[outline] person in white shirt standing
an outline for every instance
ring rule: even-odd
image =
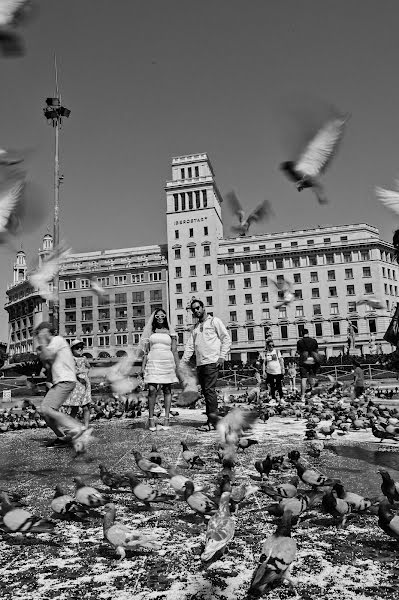
[[[69,345],[62,336],[56,335],[52,325],[47,322],[43,322],[36,327],[34,332],[41,347],[40,357],[44,361],[51,364],[52,385],[41,403],[39,410],[47,424],[57,437],[55,441],[50,443],[48,447],[54,447],[72,444],[76,452],[85,452],[87,439],[91,432],[88,428],[83,426],[80,422],[66,414],[59,412],[60,408],[68,398],[74,389],[77,381],[74,359]],[[86,431],[88,435],[83,436]]]
[[[285,371],[284,361],[280,351],[274,347],[274,342],[271,340],[267,340],[266,344],[265,359],[266,380],[270,387],[272,398],[275,399],[276,391],[278,392],[280,398],[283,398],[282,382]]]
[[[231,338],[224,324],[219,318],[208,315],[202,301],[194,299],[190,305],[191,310],[194,316],[198,319],[198,323],[194,327],[186,344],[183,356],[181,361],[187,363],[195,352],[198,378],[202,392],[205,398],[207,419],[207,426],[205,430],[215,429],[218,418],[218,401],[216,391],[216,386],[219,370],[223,365],[226,359],[231,346]]]

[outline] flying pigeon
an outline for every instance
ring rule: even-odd
[[[384,305],[382,301],[376,298],[362,297],[361,299],[356,302],[357,306],[363,305],[367,305],[368,304],[371,308],[376,309],[383,309]]]
[[[115,364],[106,370],[106,377],[111,386],[114,393],[120,395],[130,394],[132,392],[138,387],[139,383],[138,378],[129,376],[137,355],[129,356],[128,355],[123,357]]]
[[[293,287],[292,283],[284,279],[281,281],[272,281],[276,287],[278,291],[282,293],[283,297],[280,301],[276,303],[275,308],[279,308],[283,306],[286,306],[291,303],[294,299]]]
[[[389,190],[379,187],[375,187],[375,192],[378,200],[387,208],[393,211],[394,213],[399,214],[399,180],[396,180],[395,183],[396,190]]]
[[[25,20],[31,10],[32,6],[31,0],[1,0],[0,5],[0,49],[5,56],[19,56],[24,54],[24,45],[22,40],[17,31],[18,26]]]
[[[225,196],[232,212],[238,217],[239,225],[230,227],[232,231],[242,237],[246,236],[252,223],[255,223],[263,220],[271,216],[272,210],[269,201],[265,200],[252,211],[246,219],[245,217],[245,213],[234,191],[231,191]]]
[[[34,272],[30,275],[29,280],[32,286],[37,289],[41,297],[47,300],[55,300],[58,294],[58,290],[50,290],[50,284],[59,270],[60,263],[68,257],[71,251],[72,250],[63,246],[59,246],[53,250],[53,251]]]
[[[25,183],[23,179],[15,179],[9,180],[7,179],[0,184],[0,243],[9,242],[10,237],[18,233],[21,227],[21,221],[19,212],[22,207]]]
[[[93,276],[89,276],[92,291],[98,296],[96,297],[103,297],[108,294],[107,293],[105,289],[97,283],[97,282]]]
[[[319,176],[325,171],[329,163],[336,151],[339,143],[343,135],[346,122],[348,117],[337,117],[327,122],[316,134],[310,141],[302,153],[296,161],[290,161],[284,162],[279,166],[284,172],[288,179],[294,181],[299,192],[306,188],[312,188],[320,204],[327,203],[323,188],[319,180]]]

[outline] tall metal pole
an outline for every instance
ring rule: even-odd
[[[59,166],[59,135],[60,121],[58,118],[55,123],[55,149],[54,172],[54,212],[53,235],[53,247],[58,249],[59,241],[59,189],[60,185]],[[53,305],[53,325],[58,333],[59,327],[59,274],[57,270],[54,280],[55,297]]]
[[[71,111],[65,107],[61,105],[61,95],[59,91],[58,80],[58,73],[56,55],[54,55],[55,79],[56,87],[55,96],[46,99],[46,106],[43,110],[46,120],[51,123],[55,131],[54,181],[54,211],[53,234],[53,245],[54,249],[58,249],[60,236],[59,227],[59,189],[63,177],[60,177],[59,166],[59,136],[62,123],[62,118],[68,118]],[[52,306],[53,310],[53,326],[58,332],[59,326],[59,275],[57,271],[53,281],[55,296]]]

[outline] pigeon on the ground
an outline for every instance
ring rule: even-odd
[[[6,493],[2,492],[0,495],[2,518],[2,523],[6,531],[24,533],[47,533],[53,531],[55,525],[54,521],[37,516],[24,509],[15,506],[10,502]]]
[[[171,501],[176,497],[173,495],[165,494],[160,492],[150,485],[146,483],[140,481],[132,474],[128,474],[131,489],[134,496],[139,500],[143,502],[147,509],[151,510],[151,503],[162,503],[171,504]]]
[[[181,440],[182,450],[183,448],[182,455],[183,459],[190,465],[190,468],[192,468],[196,465],[200,466],[204,466],[204,462],[200,457],[199,455],[192,451],[190,451],[186,443],[182,441]]]
[[[399,482],[396,482],[387,471],[383,469],[378,470],[382,478],[381,491],[392,505],[395,501],[399,501]]]
[[[154,478],[160,475],[168,475],[168,471],[164,468],[153,462],[143,457],[139,451],[133,450],[133,454],[135,458],[136,463],[139,469],[147,475]]]
[[[112,488],[116,490],[120,488],[129,487],[129,478],[125,475],[121,475],[112,471],[108,469],[102,464],[99,465],[100,474],[100,478],[102,482],[112,490]]]
[[[383,531],[389,536],[399,540],[399,516],[395,514],[388,500],[384,499],[379,505],[378,512],[378,518],[379,516],[378,524]]]
[[[289,576],[289,569],[295,558],[297,547],[296,541],[291,538],[291,523],[292,513],[288,510],[282,517],[275,532],[266,539],[263,545],[260,560],[252,578],[249,591],[249,595],[263,596],[277,585],[285,580],[295,589],[294,585]]]
[[[235,529],[235,520],[230,514],[230,492],[224,492],[221,496],[218,510],[209,520],[206,535],[206,541],[204,550],[201,556],[201,560],[205,562],[209,561],[224,550],[233,537]]]
[[[195,491],[193,482],[189,480],[185,485],[184,497],[189,507],[197,513],[203,516],[208,516],[216,512],[217,508],[216,504],[207,496],[203,492]]]
[[[133,530],[119,522],[115,522],[116,510],[114,503],[105,504],[104,511],[103,528],[104,538],[115,550],[120,559],[124,559],[126,555],[126,549],[144,548],[157,550],[163,545],[159,542],[154,534],[146,534],[139,530]]]
[[[83,481],[81,477],[75,477],[74,480],[76,488],[75,494],[75,498],[76,502],[84,506],[92,508],[98,507],[102,506],[106,504],[107,498],[100,492],[95,488],[91,486],[86,485]]]

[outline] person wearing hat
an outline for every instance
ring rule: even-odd
[[[69,397],[65,402],[63,406],[70,407],[70,416],[75,419],[81,407],[83,410],[83,421],[85,426],[88,427],[90,416],[91,394],[91,385],[89,375],[90,365],[87,357],[83,356],[84,343],[80,339],[75,339],[69,344],[74,358],[77,381],[76,386]]]

